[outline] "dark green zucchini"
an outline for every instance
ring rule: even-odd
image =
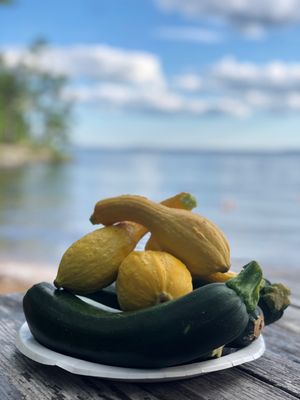
[[[211,284],[209,283],[204,281],[199,278],[195,278],[192,280],[193,290],[194,290],[204,286],[208,284]]]
[[[119,309],[120,309],[120,305],[119,305],[117,296],[115,291],[106,288],[90,294],[85,294],[84,297],[86,297],[112,308]]]
[[[256,307],[254,311],[249,314],[249,321],[245,329],[240,336],[235,339],[230,344],[229,342],[228,347],[234,347],[239,348],[247,346],[256,339],[258,338],[264,326],[264,315],[260,307]]]
[[[241,334],[247,325],[249,318],[248,313],[255,309],[258,300],[262,274],[259,264],[253,262],[235,278],[225,283],[215,283],[196,290],[178,299],[135,312],[113,313],[100,310],[82,301],[74,295],[63,290],[55,290],[54,286],[44,283],[33,286],[24,297],[23,304],[25,316],[33,336],[41,343],[49,348],[59,352],[87,360],[112,365],[142,368],[160,368],[189,362],[233,340]]]

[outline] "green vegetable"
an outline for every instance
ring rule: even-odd
[[[236,278],[230,281],[230,287],[225,283],[215,283],[196,290],[180,298],[138,311],[118,313],[112,313],[104,311],[85,303],[74,295],[64,290],[56,290],[51,284],[41,283],[28,290],[23,301],[24,312],[32,334],[42,344],[53,350],[83,359],[105,364],[141,368],[160,368],[189,362],[232,341],[242,333],[247,325],[249,318],[247,309],[251,308],[257,300],[257,290],[261,283],[262,275],[260,267],[253,263]]]
[[[262,310],[264,314],[264,318],[265,326],[275,322],[281,318],[284,313],[284,311],[290,303],[289,297],[291,293],[288,287],[280,283],[271,283],[268,279],[263,279],[260,288],[260,294],[259,301],[258,305]],[[199,278],[193,280],[193,288],[195,289],[207,285],[212,283]],[[218,282],[220,279],[220,274],[214,274],[214,282]],[[244,270],[248,265],[248,264],[243,267]]]
[[[260,290],[262,283],[262,272],[260,267],[256,261],[250,261],[237,276],[227,281],[226,284],[228,287],[236,291],[236,292],[243,300],[248,312],[254,311],[257,305],[259,300]],[[259,281],[259,283],[253,288],[253,281]]]
[[[223,355],[224,350],[224,346],[222,346],[220,347],[202,355],[198,358],[195,360],[192,361],[196,362],[205,361],[207,360],[219,358]]]
[[[278,283],[270,284],[272,283],[265,278],[265,283],[260,292],[259,306],[262,310],[264,314],[265,326],[275,322],[281,318],[285,310],[290,303],[289,297],[291,293],[289,289],[284,284]]]
[[[109,287],[90,294],[85,294],[84,297],[86,297],[112,308],[119,309],[120,309],[120,305],[119,305],[117,296],[115,291],[111,286]]]
[[[249,314],[249,321],[245,329],[240,336],[235,339],[230,344],[229,342],[228,347],[235,347],[239,348],[244,347],[248,345],[256,339],[258,338],[264,326],[264,315],[260,307],[256,307],[256,309]]]

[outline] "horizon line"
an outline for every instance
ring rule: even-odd
[[[196,148],[188,147],[181,148],[176,146],[176,147],[159,146],[135,145],[123,145],[118,146],[108,145],[102,145],[74,144],[70,146],[75,150],[81,150],[117,152],[131,152],[164,153],[207,153],[230,154],[268,154],[272,155],[295,154],[300,154],[300,148],[270,148],[272,149],[264,148],[250,148],[248,149],[244,147],[238,148],[233,147],[231,148],[200,147]]]

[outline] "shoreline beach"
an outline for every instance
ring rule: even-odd
[[[15,292],[22,292],[30,288],[34,284],[42,281],[46,281],[53,282],[56,274],[56,266],[34,264],[36,263],[21,263],[10,261],[2,261],[0,264],[0,294],[12,293]]]

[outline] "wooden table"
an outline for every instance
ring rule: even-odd
[[[175,382],[139,384],[114,382],[100,379],[73,375],[56,367],[45,366],[35,363],[19,353],[14,344],[17,331],[24,321],[24,316],[22,310],[22,294],[0,295],[0,400],[33,399],[42,400],[46,399],[53,400],[84,400],[88,399],[119,400],[174,400],[178,399],[182,400],[207,399],[213,400],[234,399],[239,400],[248,399],[258,400],[300,399],[300,308],[297,299],[280,321],[266,328],[264,333],[267,349],[264,355],[259,360],[238,367],[201,376],[196,378]]]

